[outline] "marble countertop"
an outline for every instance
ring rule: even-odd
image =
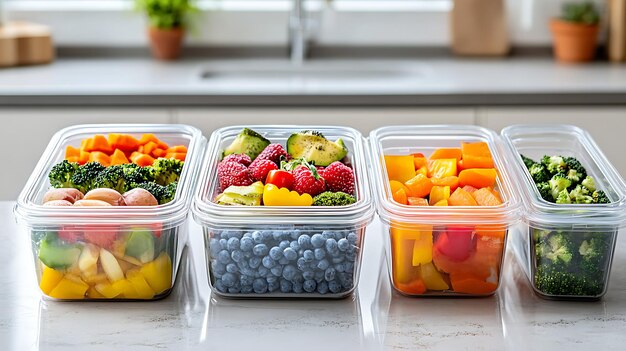
[[[391,290],[382,249],[382,228],[377,220],[368,228],[359,287],[351,298],[335,301],[299,301],[225,300],[211,296],[206,276],[200,227],[190,225],[190,244],[187,248],[173,293],[164,300],[151,302],[55,302],[42,300],[36,281],[30,246],[26,231],[15,223],[12,214],[13,202],[0,202],[0,222],[4,224],[0,234],[3,244],[0,248],[0,350],[153,350],[157,349],[186,350],[418,350],[547,350],[551,349],[584,350],[623,350],[626,343],[626,254],[626,240],[619,238],[609,290],[604,299],[598,302],[563,302],[542,300],[534,295],[524,274],[511,252],[507,253],[501,288],[495,296],[475,299],[409,298],[398,295]]]
[[[440,57],[373,59],[316,59],[306,62],[303,68],[295,68],[285,59],[236,58],[228,59],[205,59],[193,58],[170,63],[159,62],[148,58],[129,57],[89,58],[62,58],[49,65],[3,69],[0,73],[0,106],[82,106],[86,105],[129,106],[257,106],[261,105],[304,106],[322,105],[327,106],[386,105],[432,106],[537,105],[597,104],[604,105],[623,105],[626,100],[626,65],[598,62],[585,65],[559,65],[550,57],[514,57],[503,59],[462,59],[444,56]]]

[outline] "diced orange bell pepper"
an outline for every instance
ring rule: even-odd
[[[487,143],[483,142],[478,142],[470,143],[464,142],[461,147],[462,153],[462,157],[463,165],[464,169],[475,168],[493,168],[493,161],[492,156]]]
[[[174,158],[181,161],[185,161],[186,157],[186,153],[167,153],[165,156],[165,158]]]
[[[79,158],[80,156],[80,149],[74,147],[70,145],[69,144],[66,148],[65,158],[74,157]]]
[[[405,205],[409,204],[408,203],[408,196],[405,190],[401,188],[392,194],[393,200],[400,204]]]
[[[459,173],[459,185],[462,187],[466,185],[470,185],[476,188],[491,187],[495,185],[497,174],[496,170],[492,168],[480,169],[473,168],[471,169],[465,169]]]
[[[429,195],[432,188],[432,181],[428,178],[421,174],[418,174],[413,177],[404,183],[409,189],[408,195],[412,197],[425,197]]]
[[[165,149],[157,148],[152,151],[152,156],[154,156],[156,158],[165,157],[167,153]]]
[[[150,166],[154,163],[154,159],[150,156],[145,154],[133,153],[130,158],[132,162],[142,167]]]
[[[453,158],[451,159],[443,159],[429,160],[428,165],[428,173],[429,177],[436,178],[443,178],[451,176],[457,176],[457,160]]]
[[[396,289],[403,293],[411,295],[418,295],[422,294],[426,292],[426,286],[422,280],[418,278],[412,280],[412,281],[408,283],[396,283],[395,285]]]
[[[125,152],[129,151],[127,152],[138,150],[140,143],[136,138],[129,134],[121,134],[111,133],[108,137],[108,141],[113,149],[119,149]]]
[[[403,183],[412,178],[415,174],[414,157],[410,155],[403,156],[385,155],[384,157],[388,178],[390,180],[395,180],[399,181]]]
[[[110,157],[106,154],[103,152],[98,151],[94,151],[90,153],[89,163],[90,162],[98,162],[103,166],[107,167],[110,166]]]
[[[459,185],[458,177],[454,176],[448,176],[450,177],[438,178],[433,178],[431,179],[434,186],[449,186],[451,192],[455,191],[456,189]]]
[[[436,149],[430,157],[431,160],[440,159],[451,159],[453,158],[457,160],[461,160],[462,158],[462,153],[460,148],[438,148],[440,149]]]
[[[117,165],[130,163],[130,162],[122,151],[116,148],[111,157],[110,164],[113,165]]]
[[[454,292],[461,293],[471,294],[476,295],[486,295],[494,293],[496,290],[498,285],[492,282],[488,282],[483,279],[478,278],[472,275],[468,275],[463,273],[458,274],[454,273],[450,273],[450,281]]]

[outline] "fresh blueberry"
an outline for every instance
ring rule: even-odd
[[[329,290],[333,293],[337,293],[341,291],[341,287],[339,283],[336,281],[330,281],[332,282],[328,282],[328,286]]]
[[[226,250],[221,250],[218,254],[217,259],[220,263],[224,264],[228,264],[231,260],[230,253]]]
[[[325,245],[324,244],[326,240],[321,234],[316,234],[311,237],[311,243],[313,247],[318,248],[320,248]]]
[[[293,266],[292,265],[288,265],[284,267],[282,273],[283,278],[284,278],[290,281],[294,278],[297,273],[297,269]]]
[[[298,240],[298,243],[302,249],[307,249],[311,247],[311,239],[308,235],[304,234],[306,235],[300,235],[297,240]]]
[[[220,239],[219,242],[221,250],[226,250],[228,246],[227,243],[229,242],[225,239]]]
[[[329,263],[328,260],[324,259],[317,264],[317,268],[321,270],[321,271],[325,271],[329,267]]]
[[[356,253],[352,252],[353,253],[348,252],[347,254],[346,252],[346,259],[351,262],[354,262],[356,258]]]
[[[334,239],[335,237],[335,233],[331,231],[323,231],[321,235],[322,235],[323,238],[327,240],[328,239]]]
[[[242,286],[246,286],[247,285],[251,286],[254,280],[254,278],[253,276],[245,275],[241,275],[240,278],[240,283]]]
[[[268,285],[266,280],[261,278],[258,278],[254,280],[253,284],[253,288],[254,292],[259,294],[266,293],[268,288]]]
[[[333,253],[339,251],[337,241],[333,238],[328,238],[325,244],[326,250],[326,251],[332,254]]]
[[[310,270],[307,270],[302,273],[304,279],[307,280],[313,280],[315,276],[314,272]]]
[[[306,269],[307,267],[307,263],[303,257],[299,257],[297,261],[297,265],[298,269],[302,271]]]
[[[343,238],[338,241],[338,246],[339,250],[346,252],[350,246],[348,239]]]
[[[259,256],[264,256],[268,254],[269,250],[266,244],[258,244],[254,246],[253,251],[254,255]]]
[[[251,238],[252,237],[252,233],[250,232],[246,232],[243,236],[243,237],[247,237]]]
[[[262,262],[263,266],[269,269],[275,266],[276,265],[276,261],[272,260],[270,256],[264,256],[262,260]]]
[[[235,250],[240,248],[240,240],[236,237],[230,237],[232,238],[228,239],[227,245],[227,249],[231,251]]]
[[[254,269],[258,268],[261,264],[261,258],[257,257],[250,257],[249,261],[248,261],[251,268]]]
[[[314,280],[319,283],[325,280],[324,277],[324,272],[326,272],[322,270],[319,270],[315,271],[315,276]]]
[[[251,251],[254,246],[254,240],[250,237],[245,237],[240,240],[240,249],[243,251]]]
[[[222,282],[224,286],[228,288],[234,286],[237,279],[236,275],[232,273],[225,273],[222,277]]]
[[[266,281],[269,283],[277,282],[279,280],[278,277],[271,275],[269,275],[266,277]]]
[[[345,272],[345,268],[346,269],[344,264],[342,263],[336,263],[334,267],[337,272],[341,273]]]
[[[317,285],[317,292],[321,294],[326,294],[329,290],[328,283],[326,282],[322,282]]]
[[[235,250],[231,252],[231,259],[235,262],[240,262],[244,260],[244,256],[242,252],[238,250]]]
[[[305,280],[303,287],[304,291],[310,293],[315,291],[317,283],[313,280]]]
[[[244,268],[240,268],[240,270],[241,274],[250,277],[254,277],[255,273],[256,272],[252,269],[248,267]]]
[[[258,268],[258,272],[257,272],[260,277],[266,277],[269,273],[270,275],[270,270],[263,266],[262,266]]]
[[[290,243],[290,247],[295,251],[299,251],[301,249],[300,244],[296,241],[291,241]]]
[[[234,263],[229,263],[226,267],[226,271],[230,273],[238,273],[239,271],[239,270],[238,266]]]
[[[277,277],[281,277],[282,275],[283,270],[283,266],[278,265],[274,267],[270,269],[270,270],[273,275]]]
[[[276,230],[272,232],[273,240],[279,242],[280,242],[283,236],[283,232],[278,230]]]
[[[268,242],[273,239],[273,232],[268,230],[265,230],[261,232],[261,234],[263,242],[267,243]]]
[[[296,272],[296,274],[292,280],[291,279],[292,283],[298,283],[302,284],[305,280],[303,276],[300,272]]]
[[[321,260],[326,256],[326,252],[321,248],[316,248],[314,252],[314,256],[316,260]]]
[[[334,280],[336,275],[336,271],[334,268],[330,267],[326,269],[325,272],[324,276],[326,281],[330,281]]]
[[[280,263],[278,264],[285,265],[289,264],[289,260],[287,260],[287,259],[283,257],[284,258],[281,258],[278,262]]]
[[[289,293],[292,291],[292,287],[293,285],[290,281],[283,279],[281,279],[280,282],[280,291],[283,293]]]
[[[292,286],[293,292],[298,294],[303,292],[303,283],[297,282],[292,282]]]
[[[298,253],[297,255],[296,251],[289,247],[288,247],[284,249],[283,254],[285,258],[291,261],[296,260],[298,257]]]
[[[332,259],[332,263],[335,264],[342,263],[345,259],[345,255],[337,255],[337,257],[333,257]]]
[[[345,267],[345,272],[352,272],[354,267],[354,264],[351,262],[346,262],[344,263]]]
[[[283,258],[283,250],[282,250],[277,246],[275,246],[271,248],[269,252],[269,255],[273,260],[277,261]]]
[[[352,288],[353,284],[353,279],[352,274],[346,273],[341,273],[339,274],[338,275],[338,280],[339,282],[343,288],[348,289]]]
[[[242,290],[238,287],[230,287],[232,288],[228,288],[228,293],[233,294],[239,294],[241,291]]]
[[[315,259],[315,255],[313,251],[309,250],[305,250],[303,253],[302,257],[304,258],[305,262],[311,262]],[[316,251],[320,249],[315,249]]]
[[[217,257],[217,256],[220,250],[221,252],[221,247],[218,239],[212,238],[209,243],[209,250],[212,257]]]
[[[226,266],[223,264],[217,261],[213,261],[211,262],[211,266],[213,273],[221,274],[220,275],[225,273],[226,271]]]
[[[357,251],[357,246],[355,245],[350,245],[347,251],[345,252],[348,254],[356,253]]]
[[[253,292],[253,288],[252,285],[242,285],[241,289],[241,293],[244,294],[249,294]]]
[[[268,282],[268,290],[269,292],[273,292],[279,290],[280,286],[280,283],[277,279],[276,281],[270,282]]]
[[[252,236],[252,238],[256,244],[261,244],[263,240],[262,237],[261,232],[259,231],[254,231],[251,236]]]
[[[296,229],[288,233],[287,233],[289,237],[293,240],[297,240],[300,236],[301,234],[301,230],[297,229]]]
[[[355,244],[357,242],[357,238],[358,238],[356,234],[352,232],[353,233],[348,234],[347,238],[348,240],[351,244]]]
[[[288,246],[289,248],[290,242],[286,240],[284,240],[279,243],[279,248],[282,250],[286,249]]]
[[[225,287],[220,279],[218,279],[213,286],[220,292],[225,293],[227,292],[227,288]]]
[[[249,264],[248,261],[242,258],[241,260],[236,263],[239,270],[243,272],[245,269],[249,268]],[[231,255],[232,257],[232,254]]]

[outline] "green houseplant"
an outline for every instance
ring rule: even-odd
[[[160,59],[169,60],[175,59],[179,56],[182,42],[189,18],[189,14],[198,11],[192,0],[135,0],[136,9],[145,12],[149,22],[148,36],[150,40],[153,56]]]
[[[599,28],[600,16],[596,6],[590,2],[582,3],[569,3],[564,5],[561,17],[552,19],[550,25],[554,40],[554,53],[557,59],[562,62],[586,62],[592,60],[595,55]]]

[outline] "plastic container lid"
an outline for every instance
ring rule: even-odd
[[[202,170],[194,199],[193,208],[194,218],[201,224],[206,226],[271,224],[280,225],[307,224],[323,226],[328,225],[364,225],[370,222],[374,213],[366,164],[366,157],[362,135],[355,129],[346,127],[322,126],[279,125],[269,126],[256,125],[251,126],[231,126],[214,131],[207,146],[207,151],[202,164]],[[320,132],[327,138],[331,140],[342,139],[349,151],[348,155],[353,168],[356,180],[355,186],[357,202],[347,206],[325,207],[311,206],[307,207],[287,206],[282,207],[264,206],[228,206],[215,204],[213,200],[218,193],[217,165],[221,159],[222,151],[239,133],[245,127],[252,129],[259,133],[274,143],[284,143],[291,134],[304,130],[315,130]]]
[[[626,184],[615,168],[611,164],[588,133],[582,129],[571,125],[514,125],[503,129],[501,133],[510,152],[515,156],[509,166],[514,167],[525,207],[524,218],[528,222],[546,225],[563,224],[580,226],[582,230],[588,226],[606,225],[611,226],[622,226],[626,218]],[[541,197],[531,176],[518,154],[522,154],[537,161],[542,155],[558,155],[575,157],[582,163],[588,174],[594,178],[597,188],[605,191],[611,202],[606,204],[557,204],[546,201]]]
[[[388,223],[393,220],[400,223],[413,224],[493,224],[497,225],[515,223],[520,217],[519,209],[520,202],[509,171],[505,157],[509,159],[509,154],[502,147],[497,134],[490,130],[476,126],[462,125],[426,125],[422,126],[394,126],[379,128],[370,133],[371,162],[375,178],[377,207],[380,218]],[[495,167],[498,171],[497,188],[500,192],[503,202],[500,206],[443,206],[439,207],[427,206],[415,206],[403,205],[393,201],[383,155],[407,155],[419,152],[428,157],[430,152],[437,148],[446,147],[460,147],[462,142],[477,142],[482,141],[487,143],[491,152]]]
[[[52,138],[18,198],[14,211],[17,219],[31,225],[88,224],[130,224],[165,223],[174,226],[185,220],[188,213],[188,208],[198,171],[198,163],[201,159],[206,141],[199,129],[187,125],[155,124],[95,124],[91,125],[77,125],[60,130]],[[120,133],[131,134],[138,138],[145,133],[151,133],[169,144],[185,144],[188,148],[188,152],[178,185],[174,200],[164,205],[155,206],[89,207],[46,207],[41,204],[42,198],[50,186],[47,175],[53,166],[64,159],[65,146],[70,145],[78,147],[82,139],[98,134],[107,134],[109,133]]]

